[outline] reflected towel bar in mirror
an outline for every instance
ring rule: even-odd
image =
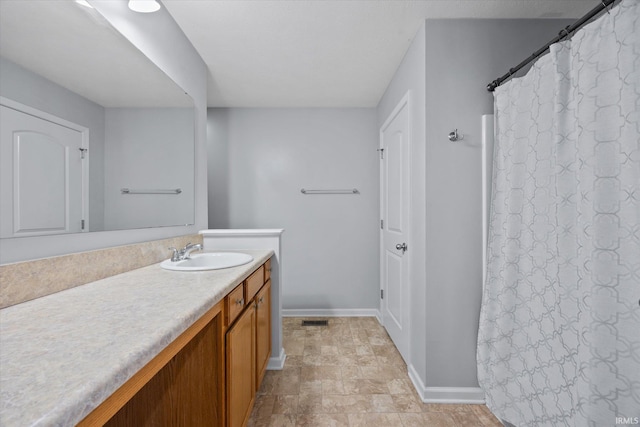
[[[360,193],[356,188],[350,189],[306,189],[302,188],[301,193],[306,195],[319,194],[358,194]]]
[[[172,189],[137,189],[121,188],[121,194],[179,194],[183,192],[180,188]]]

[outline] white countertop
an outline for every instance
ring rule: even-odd
[[[263,250],[243,251],[254,256],[253,262],[233,268],[198,272],[167,271],[155,264],[0,310],[0,423],[3,427],[18,426],[71,426],[79,422],[258,267],[273,255],[273,251]]]

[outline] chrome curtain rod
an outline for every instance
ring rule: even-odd
[[[179,194],[183,191],[179,188],[173,189],[137,189],[121,188],[121,194]]]
[[[590,21],[591,19],[610,6],[612,7],[616,0],[602,0],[600,4],[594,8],[573,24],[566,27],[559,32],[557,37],[556,37],[534,53],[529,57],[514,67],[510,69],[507,73],[493,81],[487,85],[487,90],[492,92],[499,86],[511,77],[518,71],[531,62],[535,60],[546,52],[552,44],[556,43],[569,36],[574,32]]]
[[[359,194],[359,192],[356,188],[350,189],[307,189],[301,188],[301,193],[306,195],[319,194]]]

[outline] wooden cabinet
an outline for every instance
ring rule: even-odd
[[[233,291],[229,293],[225,299],[226,319],[225,325],[228,326],[234,321],[243,310],[245,306],[246,301],[244,295],[244,289],[245,285],[242,283],[236,287]]]
[[[255,363],[255,325],[256,311],[251,304],[227,332],[226,337],[227,365],[226,373],[227,387],[227,414],[229,427],[241,427],[245,425],[249,418],[254,401],[256,388]]]
[[[78,426],[140,427],[149,426],[167,427],[180,426],[222,426],[224,418],[224,340],[223,305],[220,301],[163,350],[115,392],[81,421]]]
[[[256,311],[256,391],[259,386],[265,374],[271,352],[271,283],[269,279],[255,297]]]
[[[227,364],[226,371],[227,399],[227,427],[244,427],[251,413],[256,393],[264,377],[270,356],[271,350],[271,280],[265,281],[265,267],[261,266],[245,280],[244,285],[246,304],[242,313],[229,328],[226,337]],[[228,306],[234,306],[234,294],[239,295],[239,287],[227,296]]]
[[[265,269],[263,265],[253,273],[246,279],[246,291],[247,293],[246,298],[248,301],[252,299],[260,289],[261,289],[265,282],[264,277],[264,271]]]
[[[270,260],[250,275],[131,378],[106,400],[77,425],[82,427],[89,426],[155,426],[164,427],[182,426],[245,427],[251,414],[256,393],[265,374],[271,351],[271,301]]]

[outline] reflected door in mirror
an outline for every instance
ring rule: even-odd
[[[83,136],[81,132],[43,118],[1,105],[0,109],[0,135],[1,139],[0,164],[0,199],[1,203],[0,238],[12,237],[80,232],[83,227],[83,150]]]

